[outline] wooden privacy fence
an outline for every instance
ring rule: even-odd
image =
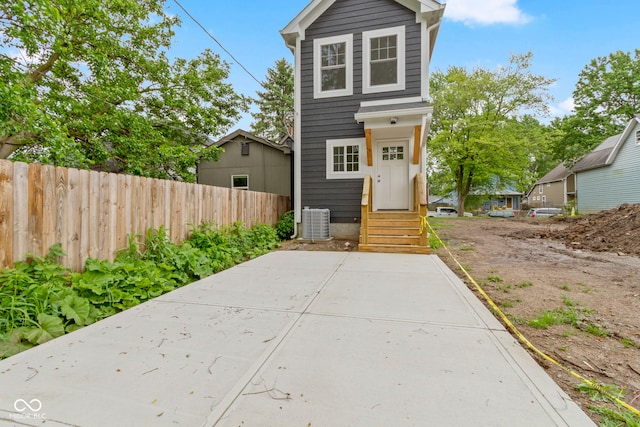
[[[249,227],[257,223],[275,224],[282,214],[289,210],[290,202],[287,196],[123,175],[0,160],[0,268],[12,267],[14,261],[24,259],[27,253],[45,255],[52,244],[60,243],[67,254],[60,262],[75,271],[81,271],[88,257],[113,260],[114,252],[127,246],[128,236],[145,233],[150,228],[165,226],[172,241],[177,243],[187,238],[191,225],[198,225],[204,222],[213,222],[218,225],[228,225],[240,220]]]

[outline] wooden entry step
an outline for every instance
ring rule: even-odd
[[[370,212],[366,224],[361,225],[359,251],[368,252],[401,253],[424,254],[429,254],[430,250],[427,242],[421,239],[421,219],[418,212],[406,211],[382,211],[378,212]]]

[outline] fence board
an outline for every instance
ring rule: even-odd
[[[55,206],[50,215],[55,218],[53,243],[61,243],[64,249],[69,247],[69,242],[66,236],[69,236],[67,218],[69,216],[68,207],[69,177],[69,169],[59,167],[55,169]],[[57,261],[61,262],[62,258]]]
[[[187,237],[191,227],[206,222],[222,226],[241,221],[248,226],[261,222],[273,225],[289,206],[289,197],[225,188],[87,171],[0,160],[0,268],[10,267],[17,260],[22,260],[29,251],[43,257],[51,245],[60,242],[67,255],[60,262],[75,271],[81,271],[88,257],[112,260],[116,251],[125,248],[131,235],[144,235],[149,228],[165,227],[172,241],[179,242]]]
[[[13,266],[13,230],[14,226],[13,221],[14,192],[13,179],[13,164],[9,162],[0,162],[0,268],[7,268]]]
[[[14,185],[14,254],[13,256],[14,262],[23,259],[28,251],[28,246],[29,238],[28,233],[29,211],[28,207],[29,189],[29,182],[28,165],[23,163],[14,163],[14,177],[13,181]]]
[[[80,247],[79,261],[81,266],[84,266],[86,261],[90,257],[91,240],[90,242],[91,219],[91,213],[90,209],[91,195],[90,189],[91,179],[91,172],[84,170],[79,172],[79,185],[81,197],[79,201],[80,219],[79,229]]]
[[[55,167],[48,165],[41,167],[42,193],[42,219],[41,243],[40,247],[36,253],[46,254],[49,248],[56,243],[56,237],[55,233],[56,227],[56,178]]]

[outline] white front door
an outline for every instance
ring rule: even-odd
[[[409,171],[409,163],[408,140],[386,140],[377,143],[377,153],[375,165],[374,190],[373,194],[376,208],[380,210],[406,210],[410,208],[410,190],[408,173]]]

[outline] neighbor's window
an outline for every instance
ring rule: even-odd
[[[250,188],[249,187],[248,183],[249,179],[248,175],[232,175],[232,189],[248,190]]]
[[[363,32],[363,93],[369,93],[400,90],[405,90],[405,26],[386,29]]]
[[[353,61],[352,57],[353,35],[348,35],[318,39],[314,40],[314,97],[317,98],[339,96],[348,96],[353,94],[352,81],[353,83],[352,68]]]
[[[326,155],[327,153],[326,176],[327,179],[348,179],[364,177],[364,175],[371,172],[366,164],[366,155],[363,151],[367,141],[363,138],[349,138],[351,139],[329,140],[326,141]]]
[[[636,140],[636,144],[640,145],[640,130],[637,130],[635,133]]]

